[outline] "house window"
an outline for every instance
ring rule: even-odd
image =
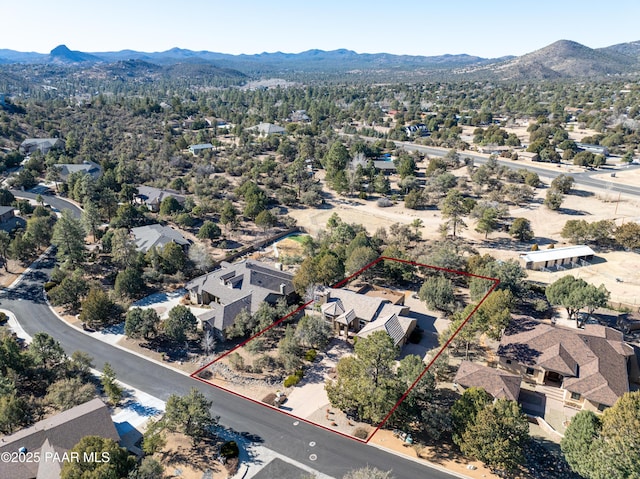
[[[602,412],[606,410],[609,406],[600,403],[598,406],[598,411]]]
[[[508,359],[506,360],[506,364],[512,364],[512,360]]]
[[[571,395],[571,399],[576,401],[581,399],[581,395],[580,393],[572,392]]]
[[[363,328],[366,324],[367,323],[363,320],[359,320],[359,330]]]
[[[526,368],[526,374],[529,375],[534,375],[534,371],[535,372],[533,368],[528,368],[530,367]]]

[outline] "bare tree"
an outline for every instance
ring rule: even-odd
[[[217,342],[215,336],[211,330],[206,330],[202,338],[201,343],[202,348],[207,356],[216,349]]]

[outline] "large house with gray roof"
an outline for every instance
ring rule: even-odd
[[[29,427],[7,436],[2,437],[0,444],[0,455],[13,454],[23,451],[29,453],[39,453],[41,458],[50,457],[54,454],[61,455],[71,449],[85,436],[98,436],[120,442],[120,437],[111,418],[110,411],[101,400],[97,398],[40,421]],[[0,477],[15,479],[50,479],[59,478],[62,462],[42,459],[38,461],[0,461]]]
[[[246,129],[255,133],[261,136],[269,136],[275,134],[284,134],[286,131],[286,129],[280,126],[270,123],[262,123]]]
[[[639,377],[638,365],[633,348],[623,340],[623,334],[611,328],[595,324],[588,324],[582,329],[571,329],[525,319],[512,322],[502,338],[498,349],[499,367],[520,375],[525,382],[536,385],[543,385],[558,388],[562,393],[564,405],[578,409],[601,411],[611,406],[625,393],[629,391],[629,380],[637,382]]]
[[[92,161],[83,161],[82,163],[76,164],[57,164],[53,165],[59,170],[61,180],[66,182],[69,176],[74,173],[81,173],[90,175],[94,179],[98,179],[102,174],[102,167],[98,164]]]
[[[348,337],[349,332],[354,332],[359,337],[365,338],[376,331],[384,331],[391,336],[396,346],[401,346],[405,344],[409,336],[416,326],[416,319],[408,317],[410,310],[407,306],[393,303],[384,297],[368,295],[345,289],[325,288],[317,292],[317,296],[321,311],[325,319],[331,322],[337,334]]]
[[[177,191],[168,189],[163,189],[142,185],[137,188],[137,194],[135,197],[135,202],[146,205],[151,212],[158,212],[163,199],[170,197],[175,198],[178,203],[183,204],[185,201],[186,197]]]
[[[295,292],[292,283],[293,275],[258,261],[246,260],[233,264],[222,262],[220,268],[207,274],[194,279],[185,285],[189,295],[191,302],[195,304],[208,305],[210,309],[204,313],[198,316],[205,330],[213,330],[218,337],[225,340],[227,329],[234,324],[236,317],[241,311],[246,310],[251,313],[255,313],[263,302],[274,304],[281,298],[288,298]]]
[[[65,145],[64,141],[58,138],[30,138],[24,140],[19,147],[19,152],[23,154],[28,155],[36,151],[40,151],[44,156],[52,149],[64,149]]]
[[[138,251],[145,253],[153,248],[161,249],[169,243],[173,242],[184,248],[190,244],[188,240],[179,232],[171,227],[158,224],[154,224],[132,228],[131,233],[134,239]]]

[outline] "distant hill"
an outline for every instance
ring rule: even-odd
[[[49,57],[50,61],[56,63],[77,63],[88,62],[93,63],[102,61],[99,57],[91,54],[71,50],[65,45],[60,45],[51,50]]]
[[[637,61],[640,61],[640,41],[635,41],[637,42],[622,43],[599,49],[600,52],[607,54],[613,54],[622,55],[633,58]]]
[[[500,79],[507,80],[542,79],[569,78],[590,78],[624,74],[640,70],[637,59],[622,53],[605,49],[596,50],[576,42],[565,40],[560,40],[546,47],[502,63],[496,64],[483,68],[485,72],[489,71]]]
[[[490,59],[466,54],[433,56],[399,55],[385,53],[361,54],[345,49],[329,51],[314,49],[299,53],[267,52],[250,55],[235,55],[175,48],[161,52],[143,52],[124,50],[116,52],[88,53],[74,51],[63,45],[54,48],[49,55],[0,49],[0,64],[44,64],[100,66],[116,76],[154,75],[252,77],[328,74],[339,75],[349,74],[382,77],[388,73],[421,78],[488,78],[500,80],[524,80],[602,77],[640,72],[640,41],[621,44],[595,50],[570,40],[561,40],[543,48],[519,57],[506,57]]]

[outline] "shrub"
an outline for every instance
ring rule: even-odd
[[[312,362],[316,359],[317,355],[317,353],[315,349],[309,349],[305,354],[305,360],[311,362]]]
[[[5,313],[1,312],[0,313],[0,324],[1,324],[5,323],[8,319],[8,317]]]
[[[273,370],[278,367],[277,361],[272,357],[268,355],[264,354],[258,358],[254,362],[254,368],[265,369]]]
[[[237,457],[239,456],[239,447],[235,441],[226,441],[221,447],[220,453],[222,457],[227,459]]]
[[[367,428],[363,427],[359,426],[361,427],[356,427],[353,432],[353,436],[360,439],[364,440],[367,439],[368,435],[369,435],[369,431]]]
[[[298,369],[299,370],[296,370],[294,374],[287,377],[284,382],[284,387],[286,388],[291,387],[298,384],[302,378],[304,374],[302,370]]]
[[[207,370],[202,371],[197,375],[201,378],[207,380],[207,379],[211,379],[213,375],[211,371],[207,369]]]
[[[543,299],[536,299],[533,304],[535,311],[541,313],[545,312],[549,309],[549,305],[547,301]]]
[[[393,205],[393,204],[388,198],[382,197],[384,198],[381,198],[376,201],[376,205],[379,207],[389,207]]]
[[[244,358],[238,353],[234,353],[230,355],[229,356],[229,362],[232,368],[236,370],[242,371],[245,367],[244,362]]]

